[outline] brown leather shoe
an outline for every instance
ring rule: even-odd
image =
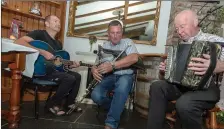
[[[106,125],[104,129],[113,129],[111,127]]]

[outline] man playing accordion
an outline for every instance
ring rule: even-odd
[[[160,80],[151,84],[149,95],[150,93],[149,109],[148,122],[147,129],[163,129],[164,121],[169,100],[170,101],[176,100],[176,105],[175,105],[178,117],[178,120],[180,120],[181,128],[184,129],[201,129],[203,125],[202,124],[202,115],[204,111],[213,108],[219,100],[220,96],[220,92],[219,87],[215,85],[214,81],[211,82],[208,89],[204,90],[191,90],[188,88],[170,83],[165,80]],[[176,15],[174,23],[177,32],[180,38],[184,41],[190,44],[194,41],[201,41],[220,42],[224,42],[224,38],[219,37],[211,34],[203,33],[198,26],[198,19],[196,13],[190,10],[184,10]],[[191,63],[188,65],[188,69],[193,70],[195,75],[204,75],[210,64],[210,55],[203,54],[203,58],[193,58],[191,60],[199,63]],[[218,60],[215,68],[214,73],[224,72],[224,61]],[[161,62],[159,66],[160,73],[164,73],[165,69],[165,62]],[[222,51],[221,58],[224,58],[224,51]]]
[[[103,63],[98,66],[99,67],[96,66],[92,67],[92,71],[94,79],[95,79],[99,82],[93,90],[91,96],[94,102],[105,108],[109,109],[106,120],[105,121],[105,129],[112,129],[117,128],[120,120],[120,116],[123,111],[124,107],[130,91],[132,89],[133,81],[134,81],[133,76],[133,70],[128,67],[134,64],[138,61],[138,53],[136,48],[132,40],[127,38],[123,39],[122,38],[123,33],[122,24],[120,21],[116,20],[109,22],[108,29],[108,34],[109,40],[104,43],[103,46],[104,49],[113,50],[117,50],[126,52],[127,56],[121,59],[114,62],[113,62],[111,58],[106,56],[101,59],[100,59]],[[107,92],[111,90],[115,91],[114,92],[113,97],[112,99],[107,96]]]

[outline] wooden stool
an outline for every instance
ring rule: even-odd
[[[168,120],[168,124],[169,124],[171,129],[173,129],[176,121],[175,114],[176,116],[176,110],[174,110],[170,113],[166,113],[166,119]],[[171,101],[172,104],[175,104],[177,102],[175,101]]]
[[[220,110],[216,105],[213,109],[206,111],[207,115],[206,120],[206,127],[212,129],[214,129],[223,128],[224,126],[217,123],[216,114],[219,110],[220,112]],[[176,121],[175,114],[176,116],[176,112],[174,109],[171,113],[167,113],[166,115],[166,119],[169,120],[168,124],[169,124],[171,128],[173,128]],[[175,104],[177,102],[175,101],[171,101],[171,103]]]
[[[221,110],[216,106],[212,109],[207,111],[208,115],[206,119],[206,124],[207,128],[216,129],[224,127],[222,125],[217,123],[216,113]]]

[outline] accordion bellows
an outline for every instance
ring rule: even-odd
[[[193,89],[194,90],[204,89],[208,88],[210,82],[212,78],[214,69],[215,69],[217,60],[219,57],[221,53],[221,47],[219,44],[206,41],[195,41],[191,44],[181,44],[168,46],[167,51],[168,54],[166,64],[166,69],[164,78],[169,82]],[[188,69],[188,65],[191,61],[191,58],[196,57],[202,57],[203,59],[203,54],[209,54],[211,57],[211,61],[210,65],[208,69],[204,75],[196,75],[195,76],[194,71]]]

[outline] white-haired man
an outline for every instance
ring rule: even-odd
[[[217,87],[213,81],[207,90],[193,91],[189,89],[182,87],[178,85],[174,85],[165,81],[164,79],[159,81],[155,82],[151,85],[149,93],[150,95],[150,99],[148,120],[148,124],[147,129],[163,129],[164,122],[168,101],[176,100],[176,109],[181,125],[182,129],[202,129],[202,115],[204,111],[213,108],[218,101],[220,97],[220,92],[219,87]],[[188,10],[184,10],[177,14],[174,21],[176,30],[180,38],[186,42],[190,44],[194,41],[199,40],[203,41],[218,42],[224,42],[224,38],[219,37],[211,34],[203,33],[198,26],[198,20],[197,16],[194,11]],[[193,70],[198,75],[204,75],[210,63],[210,56],[204,54],[202,58],[193,58],[192,60],[200,62],[198,63],[193,63],[189,64],[189,69]],[[218,61],[216,67],[214,71],[216,73],[224,71],[224,62],[219,60]],[[163,73],[165,70],[165,62],[161,62],[159,68]],[[222,58],[224,58],[224,51],[222,51]]]

